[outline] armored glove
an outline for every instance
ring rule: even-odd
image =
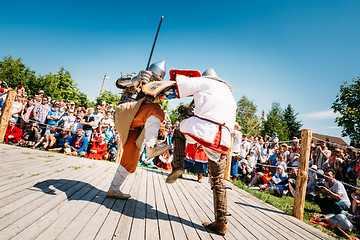
[[[144,84],[148,83],[149,82],[150,82],[151,77],[153,73],[151,72],[153,71],[147,70],[144,70],[140,71],[136,79],[136,81],[140,82]]]

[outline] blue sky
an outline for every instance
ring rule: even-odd
[[[284,109],[290,103],[306,128],[311,128],[314,132],[341,137],[341,129],[336,127],[335,116],[330,109],[342,83],[359,76],[360,1],[323,0],[313,1],[180,1],[103,1],[3,1],[0,11],[0,58],[10,55],[16,58],[21,57],[24,63],[39,74],[56,73],[62,66],[69,70],[82,91],[91,99],[98,96],[104,74],[109,74],[104,89],[118,92],[113,82],[122,74],[137,72],[145,68],[160,17],[165,16],[153,57],[153,61],[166,60],[167,69],[194,69],[202,72],[209,67],[213,67],[221,78],[229,82],[234,88],[233,94],[237,101],[244,94],[257,105],[260,115],[262,110],[268,112],[273,102],[278,101]],[[176,106],[178,102],[173,102],[172,106]]]

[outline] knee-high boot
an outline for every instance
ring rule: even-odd
[[[220,158],[217,162],[209,160],[209,169],[211,177],[211,184],[213,192],[214,208],[215,221],[211,223],[209,222],[204,222],[203,225],[208,228],[215,231],[221,235],[225,235],[227,231],[226,225],[227,221],[227,204],[226,185],[224,181],[224,172],[226,164],[226,155],[222,154]]]
[[[184,161],[186,156],[185,153],[186,141],[185,137],[177,128],[174,132],[173,136],[174,152],[172,164],[172,171],[166,180],[166,183],[171,183],[175,182],[177,178],[181,176],[184,170]]]

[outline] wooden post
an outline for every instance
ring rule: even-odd
[[[312,129],[303,129],[301,135],[301,149],[299,163],[298,171],[298,175],[296,181],[295,197],[294,201],[293,212],[293,216],[299,219],[299,220],[303,220],[303,217],[305,201],[306,190],[308,177],[308,173],[310,153],[310,148],[312,136]]]
[[[229,181],[230,179],[231,162],[232,160],[232,151],[233,147],[234,139],[235,134],[233,133],[231,133],[231,139],[230,148],[229,148],[226,158],[227,158],[226,162],[227,161],[224,173],[224,179]]]
[[[102,93],[105,81],[107,77],[107,73],[105,73],[102,84],[99,96],[100,99]]]
[[[16,92],[12,90],[7,93],[7,97],[4,105],[1,112],[0,123],[0,143],[3,143],[6,131],[10,117],[11,110],[12,108],[16,93]]]

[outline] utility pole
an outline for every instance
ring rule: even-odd
[[[100,99],[102,93],[105,81],[107,77],[107,73],[105,73],[101,88],[99,96]]]

